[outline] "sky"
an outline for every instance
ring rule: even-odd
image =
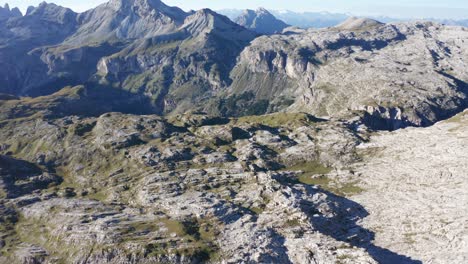
[[[303,12],[306,11],[326,11],[336,13],[348,13],[353,15],[366,16],[385,16],[397,18],[438,18],[461,19],[468,19],[468,0],[234,0],[162,0],[167,4],[173,6],[178,6],[185,10],[205,8],[210,8],[214,10],[227,9],[254,9],[258,7],[264,7],[271,10],[287,10]],[[53,2],[60,5],[68,7],[78,12],[81,12],[94,7],[101,3],[106,2],[106,0],[50,0],[47,2]],[[0,4],[9,3],[10,7],[18,7],[24,12],[28,6],[33,5],[35,6],[44,0],[0,0]]]

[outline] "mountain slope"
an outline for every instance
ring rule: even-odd
[[[10,17],[0,22],[0,263],[182,263],[363,263],[468,263],[468,255],[463,255],[466,245],[467,178],[468,112],[458,113],[468,106],[468,30],[431,23],[405,23],[385,24],[369,19],[353,18],[336,27],[304,30],[290,27],[277,34],[258,34],[208,9],[186,13],[156,0],[113,0],[81,15],[51,3],[29,8],[26,16]],[[430,127],[398,129],[409,126],[427,126],[451,117]]]
[[[58,6],[54,4],[47,4],[44,2],[37,7],[28,9],[28,13],[24,16],[14,17],[0,23],[0,30],[2,33],[0,36],[0,92],[16,94],[26,94],[40,90],[43,85],[50,84],[50,80],[43,78],[47,75],[48,67],[41,61],[41,53],[34,50],[42,46],[55,45],[60,43],[77,29],[76,15],[78,15],[69,9]]]
[[[39,95],[50,94],[67,85],[111,86],[124,91],[130,96],[145,97],[152,101],[154,114],[181,113],[187,111],[203,111],[216,115],[237,116],[285,111],[303,111],[326,118],[358,118],[370,126],[380,129],[393,129],[410,125],[426,126],[457,113],[467,105],[467,75],[463,61],[468,49],[463,41],[465,30],[429,23],[407,23],[383,24],[371,19],[351,18],[337,27],[319,30],[290,29],[283,34],[259,37],[253,32],[210,10],[187,13],[154,0],[141,0],[123,1],[114,0],[82,14],[51,4],[44,4],[29,10],[27,16],[8,19],[0,28],[8,33],[2,35],[0,81],[0,92],[21,95]]]
[[[80,26],[76,33],[66,41],[71,43],[96,42],[101,42],[110,39],[131,39],[146,38],[168,33],[173,31],[182,24],[187,14],[179,8],[174,7],[170,7],[158,0],[111,0],[111,1],[79,15],[78,19]]]
[[[339,28],[318,30],[291,31],[281,35],[257,38],[252,44],[243,51],[240,61],[232,73],[232,77],[235,81],[230,90],[237,96],[248,93],[257,97],[253,102],[267,101],[264,111],[275,111],[289,107],[287,111],[305,111],[321,117],[333,117],[364,114],[372,126],[388,129],[393,129],[410,125],[426,126],[459,112],[467,106],[468,83],[468,74],[465,67],[468,45],[462,40],[467,37],[465,30],[455,27],[447,27],[430,23],[418,23],[382,24],[367,20],[350,23],[352,30]]]
[[[174,33],[153,38],[137,41],[122,51],[104,58],[99,62],[98,75],[102,77],[101,81],[117,83],[127,90],[134,92],[145,93],[155,101],[155,105],[157,113],[183,112],[194,107],[195,103],[199,103],[199,99],[208,99],[218,90],[230,85],[229,73],[236,63],[236,59],[245,46],[255,38],[256,34],[232,22],[226,17],[219,15],[209,9],[203,9],[186,18],[184,24]]]
[[[260,8],[256,10],[246,10],[238,17],[234,21],[240,25],[252,30],[261,34],[269,34],[280,33],[284,29],[289,26],[287,24],[273,16],[269,11],[263,8]]]

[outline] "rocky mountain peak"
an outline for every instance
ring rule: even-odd
[[[181,26],[188,14],[176,7],[171,7],[158,0],[112,0],[93,9],[83,13],[78,16],[78,20],[81,25],[77,33],[68,40],[72,42],[99,42],[114,38],[123,39],[127,39],[148,38],[173,32]]]
[[[290,26],[278,19],[270,13],[267,9],[263,8],[258,8],[256,11],[247,9],[243,12],[239,17],[235,19],[235,22],[242,26],[253,30],[259,33],[264,34],[272,34],[280,32],[285,28]]]
[[[171,7],[158,0],[112,0],[107,3],[107,5],[116,11],[119,11],[125,13],[132,12],[136,13],[141,16],[153,15],[156,14],[168,16],[176,20],[182,19],[187,15],[184,11],[176,7]]]
[[[229,26],[233,27],[234,23],[224,16],[220,15],[213,11],[209,9],[202,9],[197,11],[192,15],[191,15],[185,20],[183,28],[184,28],[193,34],[199,33],[203,31],[211,30],[215,28],[225,28]]]
[[[154,9],[164,4],[158,0],[110,0],[107,5],[116,9],[114,10],[124,9],[134,7],[141,7],[147,9]]]
[[[22,14],[19,9],[15,7],[16,8],[10,9],[10,6],[7,4],[5,4],[3,8],[0,5],[0,20],[5,19],[7,19],[13,17],[17,17],[22,16]]]
[[[356,30],[370,28],[379,26],[384,24],[374,19],[365,18],[351,17],[350,17],[342,23],[335,27],[344,30]]]

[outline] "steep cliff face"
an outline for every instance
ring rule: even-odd
[[[256,10],[251,10],[247,9],[238,17],[234,21],[239,24],[258,33],[263,34],[268,34],[281,33],[283,29],[287,28],[289,25],[273,16],[269,11],[263,8],[260,8]]]
[[[427,125],[462,110],[467,104],[467,87],[468,75],[463,61],[467,54],[467,44],[462,40],[468,36],[465,28],[453,27],[446,27],[431,23],[383,24],[362,20],[348,22],[334,29],[320,30],[294,31],[269,37],[260,37],[244,50],[232,77],[235,81],[231,87],[233,92],[238,94],[248,92],[256,95],[258,100],[267,99],[273,103],[280,98],[285,98],[294,103],[287,109],[306,111],[319,116],[345,116],[356,111],[365,113],[377,126],[392,129],[408,125]],[[250,81],[246,81],[242,76],[249,76]]]

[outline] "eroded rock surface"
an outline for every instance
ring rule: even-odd
[[[264,118],[254,117],[227,120],[200,116],[181,116],[168,119],[156,116],[107,113],[98,117],[58,116],[37,116],[3,120],[0,131],[2,156],[0,160],[2,183],[2,261],[35,262],[52,262],[66,260],[75,263],[146,263],[161,262],[184,263],[224,261],[228,263],[251,262],[312,263],[375,263],[374,256],[368,249],[372,244],[373,233],[359,226],[358,221],[368,214],[359,204],[338,195],[340,188],[332,189],[323,180],[328,173],[359,159],[351,150],[349,157],[338,153],[344,149],[354,149],[361,139],[344,124],[334,121],[319,121],[305,114],[275,114]],[[315,181],[323,181],[324,188],[310,184]],[[43,97],[46,106],[49,98]]]
[[[355,179],[360,181],[359,186],[366,190],[359,195],[353,196],[353,200],[364,206],[369,211],[369,216],[365,218],[362,225],[376,232],[375,244],[396,252],[414,257],[426,263],[465,263],[468,259],[468,217],[462,208],[468,208],[468,174],[467,153],[468,139],[468,126],[467,111],[447,121],[440,122],[429,128],[410,128],[391,133],[381,133],[372,137],[370,142],[360,146],[359,151],[365,155],[364,163],[357,165]]]

